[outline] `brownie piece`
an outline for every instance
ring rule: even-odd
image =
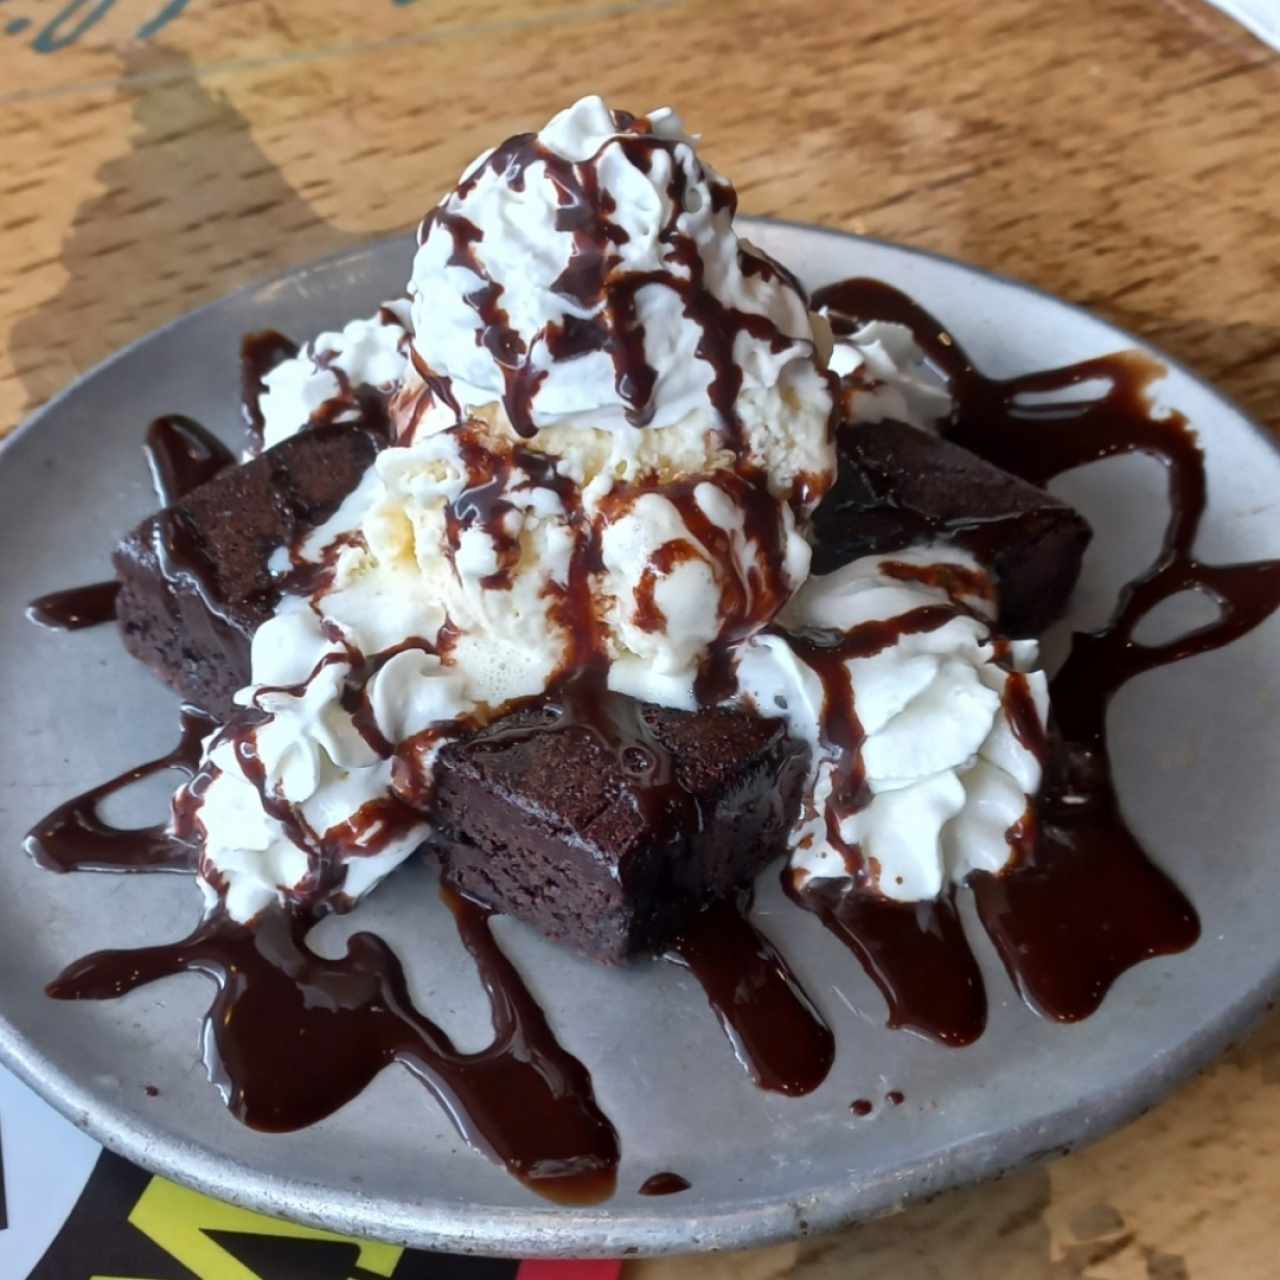
[[[699,908],[730,893],[782,852],[797,810],[808,750],[788,737],[783,722],[725,708],[688,712],[659,708],[607,690],[599,679],[586,678],[507,715],[473,736],[444,748],[438,759],[433,817],[445,878],[463,893],[533,926],[552,940],[610,964],[662,948]]]
[[[381,445],[378,433],[343,424],[317,427],[292,437],[245,464],[226,470],[139,526],[119,543],[112,559],[121,585],[116,612],[127,650],[149,666],[184,698],[221,719],[230,713],[232,694],[250,680],[250,640],[257,627],[271,615],[281,588],[267,567],[272,553],[328,517],[357,484]]]
[[[1013,636],[1036,635],[1063,612],[1078,577],[1083,554],[1092,534],[1087,522],[1067,504],[956,445],[899,422],[847,426],[840,432],[838,479],[814,514],[814,572],[827,573],[860,556],[891,551],[930,539],[965,547],[995,576],[999,598],[999,625]]]

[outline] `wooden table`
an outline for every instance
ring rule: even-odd
[[[414,222],[476,152],[591,90],[638,110],[670,101],[706,139],[709,158],[737,181],[744,211],[802,218],[925,246],[1034,282],[1147,336],[1215,380],[1263,422],[1280,429],[1280,58],[1199,0],[1124,0],[849,3],[814,0],[635,0],[619,3],[561,0],[117,0],[5,0],[0,6],[0,433],[113,349],[244,282]],[[1241,1048],[1138,1124],[1082,1153],[839,1235],[730,1259],[632,1264],[633,1277],[1089,1277],[1099,1280],[1272,1277],[1280,1270],[1280,1020],[1274,1019]]]

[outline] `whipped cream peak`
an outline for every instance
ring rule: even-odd
[[[947,384],[929,363],[910,327],[891,321],[871,321],[853,324],[838,316],[839,330],[833,333],[828,368],[839,380],[838,406],[842,420],[850,424],[894,420],[933,432],[955,407]],[[832,318],[825,309],[818,316],[819,323],[830,326]]]
[[[558,115],[541,133],[518,135],[475,161],[462,181],[422,220],[411,282],[418,354],[433,379],[445,381],[458,414],[501,401],[508,423],[521,436],[563,424],[596,429],[672,426],[694,418],[700,430],[718,433],[739,454],[766,466],[771,460],[770,422],[802,416],[804,433],[815,437],[804,466],[821,474],[832,465],[822,446],[832,401],[817,358],[806,298],[793,277],[737,236],[732,224],[737,200],[731,186],[698,157],[695,140],[670,110],[639,117],[609,110],[600,98],[586,98]]]
[[[625,111],[611,110],[599,95],[588,95],[556,114],[536,135],[538,142],[550,152],[573,163],[585,163],[595,158],[608,143],[621,136],[647,137],[682,143],[694,149],[699,139],[687,133],[678,114],[670,108],[660,108],[641,118]]]
[[[410,305],[402,298],[384,303],[373,316],[351,320],[339,331],[320,333],[292,357],[280,362],[263,375],[252,416],[260,422],[260,449],[270,448],[309,426],[324,422],[356,422],[364,413],[357,394],[363,386],[388,395],[403,379],[408,354],[411,319]]]

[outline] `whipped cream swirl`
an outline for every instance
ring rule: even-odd
[[[238,693],[237,701],[250,712],[211,736],[201,771],[184,792],[198,799],[194,819],[202,845],[199,878],[210,905],[220,897],[234,920],[249,920],[277,898],[356,901],[420,846],[429,831],[424,815],[399,800],[392,786],[392,743],[444,739],[443,728],[470,708],[458,680],[424,644],[373,657],[374,673],[363,683],[362,715],[345,707],[347,685],[369,665],[352,630],[320,618],[297,597],[254,634],[252,659],[257,683]]]
[[[953,400],[945,382],[929,364],[909,327],[894,322],[872,321],[854,327],[851,332],[833,338],[828,367],[840,380],[840,409],[843,420],[849,423],[865,423],[892,420],[930,431],[953,411]]]
[[[791,732],[812,745],[812,770],[800,821],[791,834],[791,864],[800,879],[849,879],[899,901],[930,898],[975,870],[999,871],[1011,857],[1009,832],[1023,817],[1040,786],[1042,766],[1035,745],[1022,741],[1023,717],[1011,713],[1011,699],[1020,698],[1042,737],[1048,712],[1047,678],[1033,668],[1039,649],[1034,641],[999,642],[988,621],[993,593],[988,576],[968,554],[952,547],[921,547],[859,559],[826,576],[811,578],[779,618],[779,626],[746,641],[737,655],[741,691],[762,716],[785,716]]]
[[[402,299],[385,302],[372,317],[350,320],[341,331],[321,333],[305,345],[295,357],[280,362],[263,376],[257,406],[262,422],[261,449],[269,448],[316,422],[358,422],[362,411],[355,394],[363,386],[390,395],[400,384],[407,364],[411,317],[409,303]]]

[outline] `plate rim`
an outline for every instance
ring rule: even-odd
[[[1000,1160],[983,1159],[981,1133],[960,1141],[905,1169],[895,1181],[868,1188],[850,1180],[802,1198],[783,1198],[697,1215],[697,1235],[680,1228],[686,1219],[631,1213],[619,1219],[604,1206],[570,1209],[541,1204],[517,1208],[430,1203],[420,1206],[410,1222],[395,1214],[377,1215],[378,1201],[324,1184],[295,1182],[287,1196],[272,1191],[281,1182],[206,1147],[173,1137],[158,1126],[138,1124],[93,1097],[88,1087],[60,1070],[0,1012],[0,1061],[30,1088],[105,1147],[154,1173],[241,1207],[331,1231],[415,1247],[503,1257],[591,1257],[652,1256],[751,1247],[822,1232],[894,1212],[946,1190],[992,1180],[1016,1169],[1078,1149],[1145,1113],[1208,1064],[1257,1022],[1280,992],[1280,958],[1260,982],[1228,1003],[1215,1018],[1165,1053],[1147,1072],[1112,1086],[1097,1097],[1077,1098],[1028,1127],[1007,1132]],[[1206,378],[1160,348],[1085,307],[1025,281],[930,250],[800,220],[742,216],[738,224],[749,238],[752,226],[771,226],[837,241],[870,244],[896,254],[960,270],[1106,327],[1233,410],[1240,420],[1280,456],[1280,438]],[[0,441],[0,466],[16,443],[34,431],[81,387],[143,345],[198,316],[314,271],[356,260],[413,237],[406,231],[371,239],[257,279],[149,331],[86,369]],[[309,1187],[328,1198],[328,1212],[307,1209]]]

